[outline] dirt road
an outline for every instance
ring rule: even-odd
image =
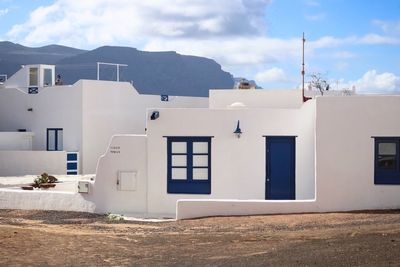
[[[400,266],[400,211],[378,211],[351,213],[310,214],[233,217],[221,217],[158,223],[130,222],[119,222],[111,221],[105,216],[84,213],[4,210],[0,210],[0,266],[7,266],[231,266]]]

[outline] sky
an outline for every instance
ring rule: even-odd
[[[302,33],[306,33],[305,56],[306,80],[310,80],[310,75],[316,73],[328,81],[333,89],[339,89],[355,87],[357,91],[371,93],[400,93],[400,0],[220,0],[32,0],[0,0],[0,40],[13,42],[28,46],[37,47],[50,44],[59,44],[84,49],[92,49],[105,45],[128,46],[147,51],[176,51],[182,54],[208,57],[218,62],[224,70],[231,72],[236,77],[243,77],[254,80],[263,88],[298,88],[301,83]]]

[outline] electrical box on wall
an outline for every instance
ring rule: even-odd
[[[87,181],[78,181],[78,192],[81,193],[89,193],[90,189],[90,183]]]
[[[136,190],[137,176],[137,172],[135,171],[120,171],[118,172],[117,185],[117,189],[121,191],[134,191]]]

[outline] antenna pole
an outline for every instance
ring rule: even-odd
[[[302,92],[303,102],[305,102],[304,89],[305,91],[305,81],[304,83],[305,75],[305,66],[304,59],[305,55],[304,57],[305,52],[304,54],[305,40],[306,42],[304,33],[303,31],[302,44],[302,69],[301,73],[302,75]]]
[[[302,72],[301,70],[302,78],[302,97],[303,103],[312,98],[309,97],[305,97],[305,64],[304,60],[305,56],[305,43],[306,41],[305,36],[303,31],[302,44]]]

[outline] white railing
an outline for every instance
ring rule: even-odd
[[[120,80],[120,75],[119,68],[122,67],[126,67],[129,65],[125,64],[111,63],[101,62],[97,62],[97,80],[100,80],[100,65],[104,65],[115,66],[117,67],[117,82],[121,81]]]

